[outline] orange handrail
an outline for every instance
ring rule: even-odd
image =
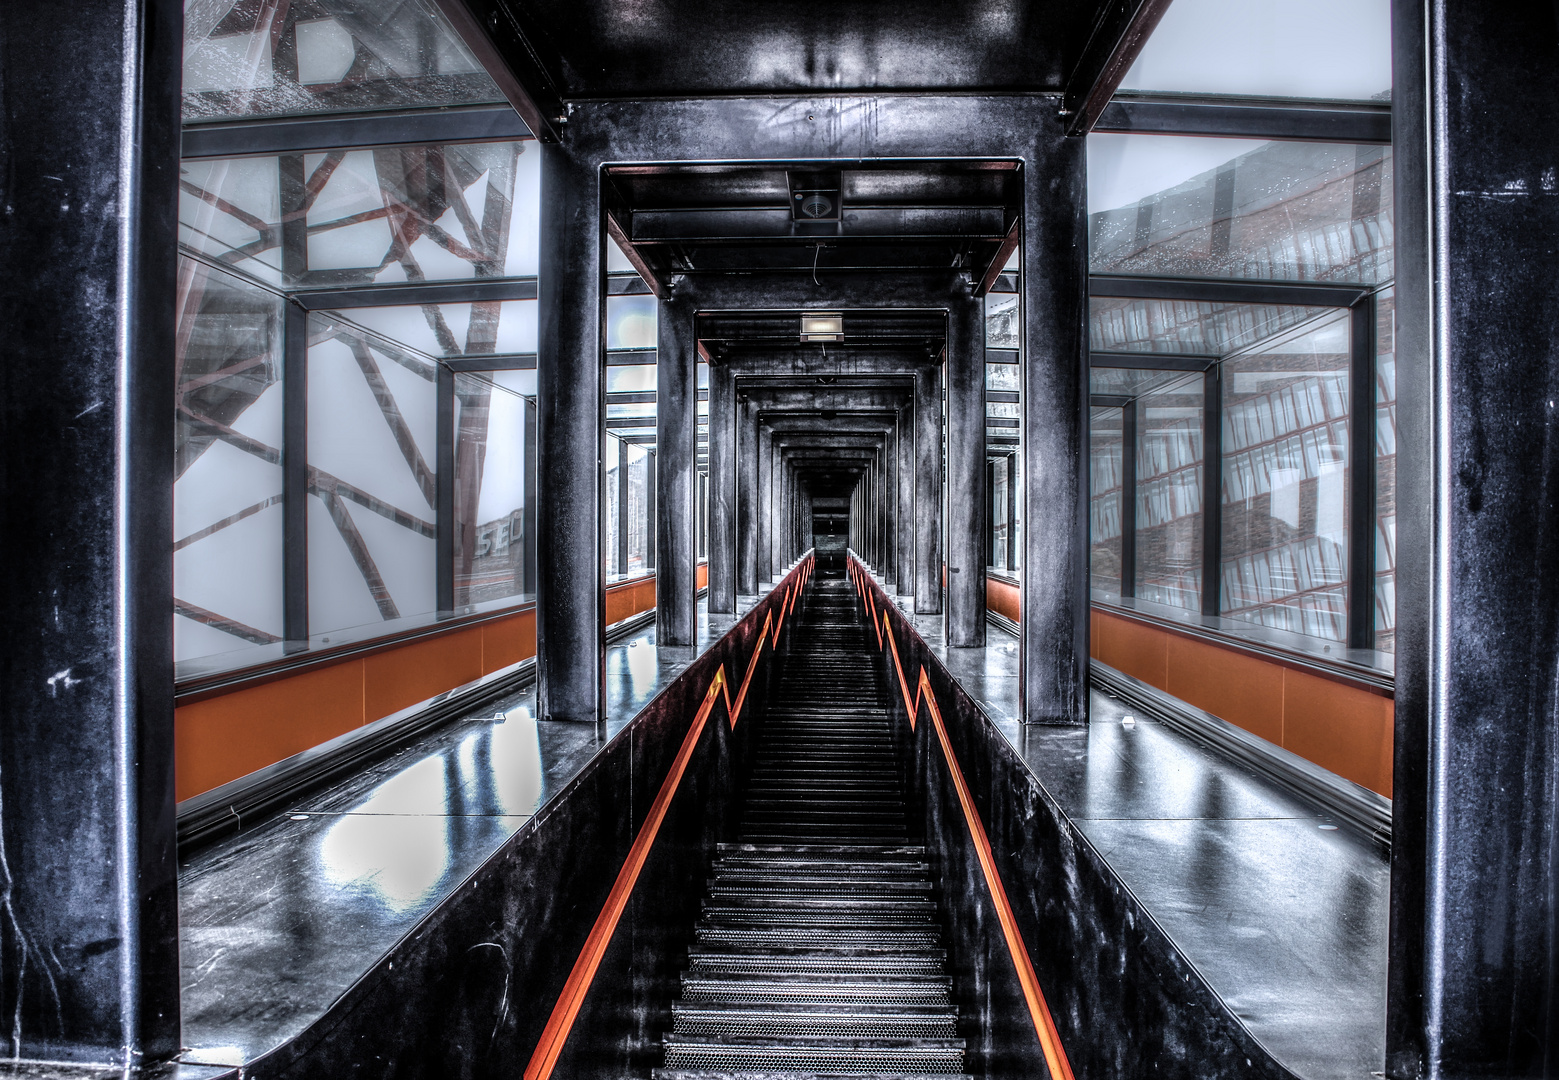
[[[604,954],[610,942],[666,814],[715,705],[723,695],[732,730],[742,714],[751,680],[766,643],[772,648],[777,644],[779,633],[771,603],[733,705],[724,663],[719,665],[691,725],[636,837],[564,986],[523,1075],[525,1080],[549,1080]],[[814,556],[809,556],[792,575],[792,586],[780,608],[782,624],[786,605],[793,605],[806,581]]]
[[[879,621],[874,603],[868,599],[866,606],[871,610],[880,648],[885,635],[890,647],[909,723],[913,732],[921,703],[926,705],[945,761],[948,767],[978,859],[1046,1061],[1050,1076],[1055,1080],[1074,1080],[1069,1062],[997,869],[988,836],[952,747],[925,666],[920,667],[915,696],[911,698],[885,603]],[[875,591],[868,589],[865,594],[870,597]]]

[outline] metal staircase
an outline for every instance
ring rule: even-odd
[[[675,1028],[664,1037],[665,1067],[654,1070],[655,1080],[792,1080],[803,1077],[961,1076],[964,1064],[930,865],[909,832],[886,684],[868,650],[868,630],[847,580],[819,578],[807,592],[775,695],[755,735],[755,756],[738,843],[720,846],[673,1015]]]

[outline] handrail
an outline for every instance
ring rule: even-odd
[[[910,694],[885,601],[880,617],[875,602],[875,589],[866,585],[866,576],[852,556],[848,567],[857,592],[870,614],[881,651],[884,639],[889,643],[910,727],[914,731],[920,705],[925,704],[951,777],[1022,989],[1052,1080],[1074,1080],[1072,1070],[997,869],[988,836],[954,752],[924,663],[920,668],[913,700]]]
[[[744,710],[749,687],[765,645],[775,649],[786,614],[794,607],[816,561],[810,554],[791,576],[785,599],[780,604],[780,624],[774,623],[774,605],[770,605],[733,705],[724,660],[720,663],[690,727],[634,841],[554,1007],[524,1074],[524,1080],[549,1080],[624,910],[702,733],[722,694],[733,730]]]

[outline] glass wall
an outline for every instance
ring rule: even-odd
[[[1327,640],[1344,641],[1347,635],[1349,317],[1345,311],[1314,326],[1225,363],[1223,375],[1223,416],[1222,611],[1227,616]]]
[[[609,434],[606,439],[606,461],[603,533],[607,581],[612,582],[643,576],[650,571],[652,562],[653,525],[649,518],[652,453],[643,446]]]
[[[535,373],[531,370],[455,375],[455,489],[454,494],[455,606],[460,609],[506,599],[529,598],[534,592],[534,506],[529,505],[528,492],[534,491],[534,452],[536,425]]]
[[[1120,595],[1122,562],[1123,410],[1119,407],[1094,407],[1090,414],[1090,588],[1110,594]]]
[[[281,642],[283,634],[282,391],[282,342],[283,298],[242,278],[185,257],[179,263],[177,327],[174,519],[175,659],[180,661]]]
[[[1376,470],[1375,484],[1376,514],[1375,556],[1376,562],[1374,629],[1375,648],[1383,652],[1394,652],[1395,614],[1394,574],[1396,561],[1395,467],[1397,442],[1395,365],[1394,360],[1395,316],[1394,289],[1386,289],[1377,298],[1375,438]]]
[[[1137,598],[1198,612],[1202,604],[1202,535],[1204,392],[1202,375],[1192,374],[1148,391],[1137,399],[1138,421],[1135,588]]]

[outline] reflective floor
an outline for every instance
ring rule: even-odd
[[[1090,697],[1090,723],[1085,727],[1022,726],[1017,720],[1017,640],[992,626],[984,649],[946,649],[940,616],[913,616],[911,597],[897,603],[968,693],[982,705],[1041,782],[1185,955],[1268,1051],[1305,1080],[1364,1080],[1383,1069],[1389,880],[1386,854],[1259,776],[1096,691]]]
[[[198,852],[180,867],[180,928],[185,1062],[243,1065],[299,1034],[557,792],[663,688],[757,601],[743,596],[738,616],[710,616],[700,607],[700,642],[696,647],[656,648],[653,627],[608,647],[608,721],[602,725],[536,722],[533,686],[448,725],[347,781],[300,801],[288,812]]]

